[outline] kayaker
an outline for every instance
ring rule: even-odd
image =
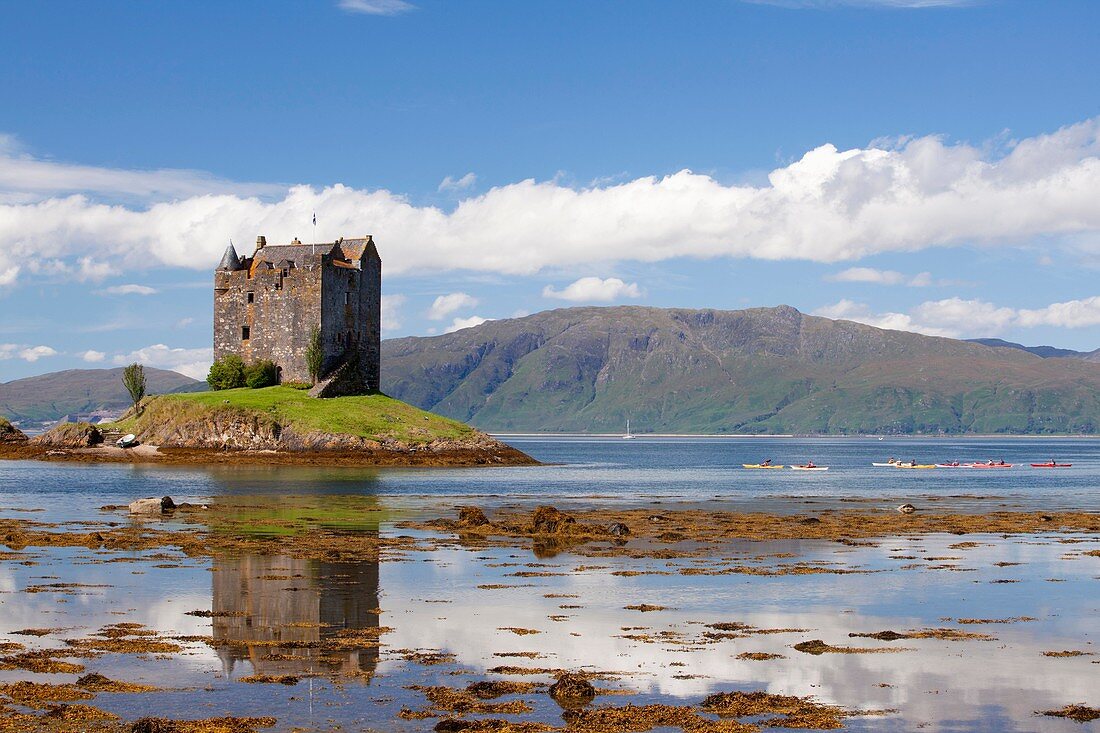
[[[808,468],[816,468],[816,466],[812,460],[807,463],[805,467]]]
[[[772,458],[771,460],[770,458],[763,461],[762,461],[761,465],[764,466],[770,466],[772,463]]]

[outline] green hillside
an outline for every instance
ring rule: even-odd
[[[400,399],[491,431],[618,432],[629,418],[636,432],[849,434],[853,433],[1092,433],[1100,430],[1100,365],[1079,359],[1044,359],[1025,351],[870,327],[862,324],[803,315],[791,307],[733,311],[693,310],[628,307],[559,309],[523,318],[495,321],[440,337],[393,339],[383,343],[383,390]]]
[[[0,413],[15,422],[41,422],[56,421],[67,415],[85,414],[98,410],[121,411],[130,406],[131,400],[121,381],[123,367],[109,369],[85,369],[61,371],[0,383]],[[175,372],[145,366],[149,394],[163,394],[207,389],[207,384]]]

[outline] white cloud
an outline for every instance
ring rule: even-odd
[[[611,278],[603,279],[596,277],[585,277],[577,280],[560,291],[548,285],[542,291],[543,297],[578,302],[610,302],[620,298],[638,298],[642,296],[642,292],[636,282],[628,284],[618,278]]]
[[[17,265],[12,265],[0,271],[0,287],[1,287],[15,283],[21,268]]]
[[[338,6],[345,11],[372,15],[393,16],[416,9],[416,6],[404,0],[339,0]]]
[[[0,360],[8,360],[14,358],[19,358],[32,363],[37,361],[41,358],[54,356],[60,353],[51,347],[43,345],[31,346],[7,343],[8,344],[0,344]]]
[[[911,276],[900,272],[889,270],[882,270],[866,267],[853,267],[831,275],[826,276],[826,280],[837,282],[847,282],[868,283],[886,285],[898,285],[902,284],[912,287],[926,287],[933,284],[931,273],[927,272],[921,272]]]
[[[155,294],[158,292],[155,288],[147,286],[135,284],[125,284],[123,285],[111,286],[98,291],[99,294],[110,295],[127,295],[132,294],[145,296]]]
[[[463,292],[457,292],[436,297],[428,312],[428,318],[432,320],[441,320],[454,312],[463,308],[471,308],[479,304],[478,299]]]
[[[848,282],[871,283],[887,285],[893,285],[902,283],[905,277],[901,272],[886,270],[881,270],[865,267],[854,267],[829,276],[825,279],[838,282]]]
[[[467,318],[455,318],[450,325],[444,331],[444,333],[450,333],[479,325],[494,319],[489,319],[474,315]]]
[[[175,325],[176,329],[182,329],[188,327],[196,320],[192,317],[185,317],[178,320]]]
[[[381,249],[388,275],[463,270],[527,276],[548,268],[681,258],[751,257],[769,260],[853,261],[874,254],[952,245],[1021,246],[1040,236],[1054,248],[1072,238],[1080,256],[1100,254],[1100,237],[1081,236],[1100,231],[1100,117],[1012,144],[1006,154],[991,154],[988,147],[946,143],[933,136],[844,151],[825,144],[769,174],[767,184],[729,184],[689,171],[585,188],[572,188],[557,181],[519,181],[462,199],[452,211],[412,204],[406,197],[383,190],[359,190],[338,184],[319,189],[296,185],[274,200],[225,191],[170,198],[139,207],[95,201],[82,194],[42,196],[34,200],[0,204],[0,272],[11,281],[24,274],[10,269],[33,262],[57,262],[87,278],[108,268],[134,270],[155,267],[210,269],[217,263],[227,237],[249,242],[262,233],[272,242],[289,241],[316,212],[333,232],[355,233],[369,221]],[[12,164],[12,156],[0,157],[0,171]]]
[[[406,296],[401,294],[381,295],[381,330],[385,332],[399,329],[401,326],[400,309],[406,300]]]
[[[228,181],[204,172],[184,169],[140,170],[117,169],[44,160],[24,153],[14,136],[0,134],[0,203],[15,203],[47,196],[79,193],[132,200],[184,198],[209,194],[230,193],[241,195],[280,195],[286,188],[270,184],[251,184]]]
[[[449,191],[457,191],[466,189],[472,186],[476,183],[477,177],[473,172],[470,172],[457,179],[447,176],[440,183],[437,190],[440,192]]]
[[[103,362],[107,355],[103,352],[94,350],[89,350],[79,354],[79,355],[83,361],[91,363]]]
[[[1048,326],[1071,328],[1089,327],[1100,325],[1100,295],[1087,298],[1052,304],[1040,309],[1032,310],[1019,310],[1018,315],[1020,325],[1027,327]]]
[[[867,305],[845,299],[814,311],[814,315],[837,319],[851,320],[882,328],[923,333],[929,335],[957,338],[978,337],[996,335],[1014,327],[1019,328],[1045,327],[1080,328],[1100,325],[1100,295],[1088,298],[1057,303],[1035,310],[1001,307],[976,299],[968,300],[957,297],[922,303],[907,313],[887,312],[875,313]]]
[[[213,359],[213,348],[173,348],[163,344],[154,344],[126,354],[115,355],[112,360],[115,365],[124,365],[136,362],[146,366],[169,369],[199,380],[205,379]]]

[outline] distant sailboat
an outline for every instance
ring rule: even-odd
[[[622,438],[622,439],[627,440],[631,440],[635,439],[635,435],[631,433],[630,428],[630,422],[627,418],[626,427],[626,431]]]

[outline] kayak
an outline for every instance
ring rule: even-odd
[[[744,469],[780,469],[784,468],[784,465],[780,465],[750,464],[742,464]]]
[[[824,471],[828,470],[828,466],[812,466],[797,465],[789,467],[793,470],[810,471]]]
[[[1014,464],[1008,464],[1010,463],[1002,464],[974,463],[969,467],[979,469],[1003,469],[1012,468]]]
[[[887,463],[879,462],[872,462],[872,467],[893,467],[897,465],[897,462],[893,463],[885,462]]]
[[[1074,464],[1046,463],[1032,463],[1030,467],[1041,468],[1055,468],[1070,467]]]
[[[936,464],[918,464],[900,463],[894,465],[898,468],[907,469],[932,469],[936,468]]]
[[[969,468],[973,467],[973,464],[969,463],[940,463],[936,464],[936,468]]]

